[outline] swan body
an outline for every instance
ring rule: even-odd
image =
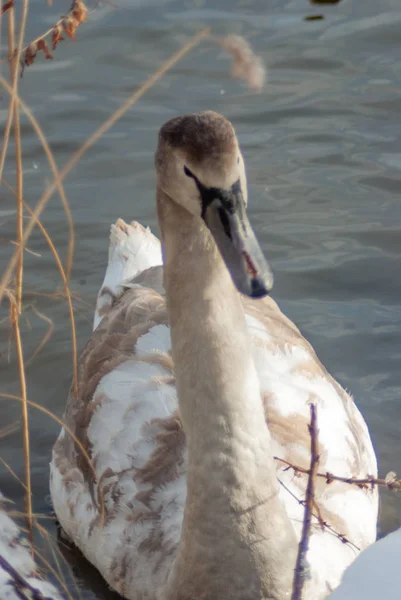
[[[381,597],[390,600],[400,600],[401,576],[399,566],[401,554],[401,529],[398,529],[373,544],[363,551],[347,569],[344,574],[340,585],[330,596],[330,600],[376,600]]]
[[[46,600],[61,600],[62,596],[51,583],[42,579],[32,557],[30,549],[26,539],[22,535],[18,527],[6,512],[4,498],[0,491],[0,596],[1,600],[21,600],[21,598],[33,598],[34,591],[40,592]]]
[[[120,218],[111,230],[109,262],[96,307],[95,330],[80,358],[78,398],[70,390],[65,416],[65,425],[53,449],[50,485],[54,508],[63,529],[114,589],[131,600],[277,600],[290,597],[298,543],[301,535],[307,475],[297,476],[274,456],[308,469],[310,460],[309,403],[317,404],[320,456],[319,470],[349,477],[376,475],[376,459],[365,422],[350,395],[326,372],[309,343],[266,293],[271,285],[271,276],[246,217],[246,182],[243,162],[231,124],[218,114],[206,112],[174,119],[162,128],[155,162],[158,175],[157,204],[163,245],[138,223],[125,224]],[[344,571],[361,550],[376,540],[377,492],[318,479],[314,510],[331,529],[313,519],[308,556],[310,578],[305,582],[307,600],[325,598],[338,584]]]

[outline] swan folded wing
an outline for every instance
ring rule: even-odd
[[[319,360],[312,347],[295,326],[280,310],[274,300],[268,297],[259,302],[244,297],[243,302],[253,347],[253,355],[258,374],[267,423],[273,439],[274,454],[294,465],[308,469],[310,465],[310,403],[316,403],[318,420],[319,472],[324,473],[328,472],[344,477],[364,478],[377,473],[376,459],[367,427],[351,396],[329,374]],[[338,533],[350,541],[349,553],[355,555],[356,547],[364,548],[374,541],[376,534],[375,526],[378,507],[377,490],[363,489],[338,481],[328,484],[324,477],[316,480],[315,513]],[[296,473],[278,460],[277,473],[281,484],[281,496],[299,536],[303,518],[304,507],[298,500],[304,500],[307,481],[307,475]],[[314,526],[310,549],[311,564],[321,563],[323,547],[319,539],[324,535],[325,555],[335,560],[326,547],[331,534],[319,524],[318,519],[313,519]],[[334,554],[338,550],[338,561],[346,555],[342,541],[333,533],[332,538]],[[328,560],[327,573],[332,568]]]
[[[80,361],[78,400],[70,392],[65,420],[89,455],[92,466],[64,430],[54,448],[52,468],[52,495],[62,526],[110,584],[122,594],[128,589],[145,590],[163,589],[179,544],[186,494],[186,460],[185,437],[179,417],[170,347],[171,343],[162,284],[162,267],[152,267],[123,285],[127,288],[105,317],[86,347]],[[295,465],[308,468],[310,459],[309,402],[315,402],[318,408],[320,460],[319,469],[344,476],[360,477],[376,473],[376,463],[367,428],[352,399],[327,372],[306,340],[271,298],[256,301],[243,298],[244,307],[268,425],[272,435],[275,455]],[[361,549],[375,539],[373,515],[377,513],[377,494],[338,482],[328,485],[324,479],[318,479],[315,499],[316,513],[336,531]],[[309,553],[310,563],[322,566],[314,577],[322,579],[321,588],[327,591],[339,582],[332,579],[332,559],[347,566],[356,554],[355,545],[345,549],[341,539],[320,526],[315,518]],[[304,508],[297,499],[304,499],[307,475],[296,476],[277,460],[277,474],[283,485],[279,492],[299,538]]]
[[[98,294],[95,312],[93,329],[95,330],[104,316],[122,293],[124,288],[124,283],[152,266],[161,265],[162,261],[160,240],[151,233],[149,228],[143,227],[140,223],[133,221],[129,224],[125,223],[122,219],[118,219],[115,224],[111,225],[110,235],[108,265],[103,283]]]
[[[170,348],[171,344],[164,298],[153,289],[142,287],[135,278],[116,304],[105,317],[86,346],[80,361],[78,399],[70,391],[64,422],[77,438],[81,447],[63,430],[54,448],[51,469],[51,483],[53,502],[63,528],[110,584],[121,593],[135,588],[140,598],[140,591],[152,589],[165,582],[179,542],[186,494],[186,463],[185,438],[177,412],[177,401]],[[148,281],[144,273],[138,281],[156,283],[161,274],[150,268]]]

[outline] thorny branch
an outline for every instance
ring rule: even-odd
[[[360,479],[351,477],[346,477],[335,475],[327,471],[326,473],[316,473],[316,477],[323,478],[325,479],[327,484],[330,484],[334,481],[339,481],[351,485],[355,485],[362,489],[372,489],[376,486],[385,487],[391,491],[401,491],[401,479],[397,478],[396,473],[392,472],[388,473],[385,478],[376,478],[370,475],[365,478]],[[300,473],[308,475],[310,474],[310,470],[293,464],[285,460],[275,456],[274,459],[281,462],[287,466],[287,469],[293,469],[296,475]]]
[[[307,486],[306,493],[304,517],[301,540],[300,541],[294,576],[294,580],[292,596],[292,600],[301,600],[304,584],[309,575],[309,567],[306,556],[308,552],[312,521],[315,492],[315,487],[316,475],[319,462],[318,441],[317,416],[316,405],[312,403],[310,405],[311,419],[309,427],[309,431],[311,440],[311,460]]]
[[[313,512],[312,515],[318,521],[319,525],[322,529],[327,530],[336,537],[343,543],[351,546],[359,552],[361,548],[347,538],[345,535],[338,532],[326,521],[324,521],[321,515]],[[279,479],[280,485],[301,505],[305,506],[305,501],[299,498]]]

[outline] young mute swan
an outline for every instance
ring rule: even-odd
[[[246,216],[247,190],[244,163],[233,127],[224,117],[211,111],[175,118],[161,128],[156,156],[158,217],[163,244],[163,268],[158,240],[137,223],[126,225],[121,219],[112,228],[108,270],[98,300],[94,333],[80,358],[78,399],[70,391],[64,420],[88,454],[93,467],[64,428],[54,447],[51,468],[51,492],[55,511],[64,530],[114,589],[132,600],[276,600],[290,598],[298,543],[301,533],[306,476],[297,477],[273,456],[307,468],[310,460],[309,402],[317,404],[319,424],[320,470],[357,478],[376,473],[376,462],[367,427],[352,399],[322,366],[310,345],[267,295],[272,285],[272,276]],[[304,596],[310,600],[324,598],[338,583],[342,573],[359,552],[376,539],[377,492],[318,479],[314,512],[332,528],[322,527],[315,518],[308,553],[310,575]]]

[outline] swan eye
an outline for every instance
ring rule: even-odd
[[[237,164],[241,163],[240,162],[240,157],[238,156],[237,160]]]
[[[185,166],[184,167],[184,171],[185,175],[191,178],[195,179],[195,177],[193,173]]]

